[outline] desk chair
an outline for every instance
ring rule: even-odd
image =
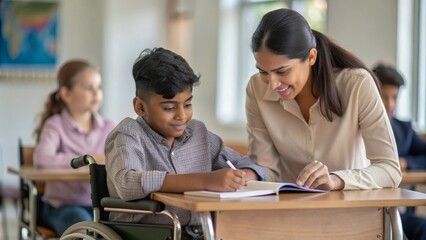
[[[30,198],[30,193],[28,184],[22,179],[20,179],[19,210],[20,208],[19,217],[18,232],[20,240],[27,239],[30,233],[29,222],[35,220],[37,224],[36,230],[36,234],[44,239],[53,238],[58,237],[54,231],[46,227],[43,223],[41,217],[41,213],[43,204],[41,200],[42,193],[44,192],[44,183],[40,182],[35,183],[37,187],[37,209],[36,216],[30,216],[29,210]],[[33,156],[34,146],[24,146],[21,139],[19,139],[19,162],[21,167],[26,166],[33,166]],[[24,230],[25,228],[26,232]]]
[[[177,216],[172,212],[165,210],[165,206],[163,203],[148,199],[132,201],[124,201],[118,198],[109,197],[107,185],[105,165],[97,164],[95,159],[89,155],[86,155],[76,158],[71,161],[71,167],[76,168],[88,165],[90,170],[90,176],[92,203],[94,211],[94,222],[87,221],[76,223],[68,228],[61,237],[60,240],[85,239],[94,240],[98,236],[102,236],[106,240],[175,240],[179,240],[181,236],[181,226]],[[130,223],[126,222],[113,222],[108,220],[109,212],[119,212],[164,215],[169,217],[172,221],[174,225],[154,224]]]

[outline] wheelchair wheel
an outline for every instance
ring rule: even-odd
[[[68,228],[61,236],[60,240],[96,240],[100,239],[109,240],[123,240],[118,234],[108,227],[98,222],[84,221],[85,222],[80,222],[73,225]]]

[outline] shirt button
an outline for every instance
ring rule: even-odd
[[[174,156],[174,152],[171,152],[171,155]]]

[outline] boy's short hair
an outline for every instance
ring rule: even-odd
[[[178,93],[182,92],[189,88],[192,90],[192,87],[198,85],[200,77],[196,75],[184,58],[173,52],[163,48],[155,48],[151,49],[145,49],[135,61],[132,71],[136,87],[136,96],[147,102],[151,94],[154,93],[161,95],[164,99],[171,99]]]
[[[400,87],[404,84],[404,80],[402,76],[395,68],[379,63],[378,65],[373,68],[373,71],[383,86],[384,85],[391,85],[399,88]]]

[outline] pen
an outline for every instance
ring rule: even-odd
[[[233,163],[228,160],[226,160],[227,165],[228,165],[231,169],[236,170],[236,167],[232,164]]]

